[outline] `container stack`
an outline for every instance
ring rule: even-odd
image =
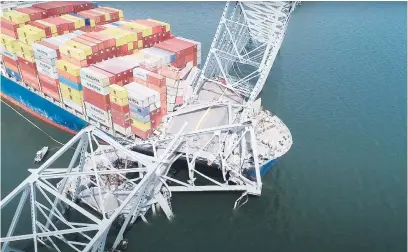
[[[143,139],[147,139],[153,133],[153,129],[151,121],[151,114],[154,114],[158,112],[157,106],[161,107],[160,106],[160,94],[156,91],[136,82],[132,82],[124,86],[126,88],[128,95],[129,104],[131,121],[132,121],[131,128],[132,133]]]
[[[113,129],[123,135],[128,136],[132,134],[131,125],[130,110],[129,105],[127,89],[126,88],[116,84],[110,85],[110,95],[109,93],[111,104],[111,112],[113,125]]]
[[[7,74],[8,74],[16,79],[21,81],[21,77],[19,67],[18,58],[15,52],[17,48],[17,41],[16,39],[5,34],[1,34],[0,36],[1,40],[1,45],[2,57]]]
[[[63,44],[70,39],[79,35],[75,33],[69,33],[71,34],[62,35],[57,37],[49,38],[43,40],[39,42],[32,45],[35,60],[37,61],[38,78],[42,88],[43,93],[47,96],[61,102],[61,98],[59,90],[60,83],[58,70],[57,65],[58,60],[62,58],[59,50],[59,46]]]
[[[194,78],[192,69],[197,70],[196,66],[201,63],[201,43],[179,37],[174,37],[170,32],[170,24],[151,19],[124,21],[123,11],[106,7],[99,7],[94,3],[82,1],[61,1],[35,4],[31,7],[20,8],[4,13],[1,22],[1,47],[3,62],[9,75],[22,80],[33,88],[43,93],[48,100],[64,104],[64,108],[77,115],[82,114],[85,119],[103,129],[111,129],[125,137],[135,135],[145,140],[160,126],[163,116],[185,101],[186,91]]]
[[[112,128],[112,122],[110,114],[110,101],[109,97],[110,89],[109,85],[114,84],[114,80],[115,76],[105,71],[95,67],[91,66],[86,68],[81,68],[80,72],[81,82],[83,89],[83,98],[85,106],[87,117],[107,127]]]
[[[192,41],[193,40],[187,40],[183,38],[179,37],[174,38],[170,39],[156,45],[154,46],[156,47],[176,54],[176,59],[171,65],[177,68],[184,68],[188,62],[193,62],[193,65],[196,66],[201,63],[201,43]]]
[[[40,84],[37,75],[38,75],[37,66],[32,47],[33,43],[41,41],[41,39],[45,38],[45,32],[38,28],[30,25],[26,25],[23,27],[17,29],[18,37],[17,49],[16,54],[17,54],[22,78],[25,83],[29,85],[37,91],[41,90]]]
[[[15,23],[4,18],[1,18],[1,23],[0,21],[1,29],[1,34],[2,34],[6,35],[15,39],[19,39],[18,38],[17,28],[19,28],[19,24]]]

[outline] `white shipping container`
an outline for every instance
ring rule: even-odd
[[[141,68],[135,68],[133,71],[133,76],[137,78],[143,79],[143,80],[147,81],[147,74],[150,72],[146,70]]]
[[[63,103],[67,105],[69,107],[74,109],[79,112],[84,113],[84,109],[82,105],[83,104],[78,104],[74,102],[73,101],[66,98],[63,98]]]
[[[1,54],[13,59],[14,60],[16,60],[17,62],[18,58],[17,55],[7,50],[3,49],[2,48]]]
[[[170,86],[166,87],[167,96],[168,95],[175,95],[173,96],[177,95],[177,88],[171,87]]]
[[[131,135],[132,131],[131,133],[131,127],[125,128],[117,124],[113,123],[113,126],[114,130],[115,130],[126,136],[127,136]]]
[[[129,93],[129,96],[133,96],[133,98],[135,98],[141,95],[145,96],[139,100],[143,100],[149,104],[149,105],[155,102],[160,100],[160,93],[154,90],[140,84],[133,82],[126,85],[125,86],[127,89]],[[147,99],[147,100],[144,99],[148,98]]]
[[[96,92],[103,95],[109,95],[110,91],[110,86],[103,87],[88,81],[89,80],[81,79],[81,83],[83,86]]]
[[[43,56],[35,55],[34,54],[34,59],[35,57],[36,61],[41,61],[50,65],[56,66],[56,64],[57,58],[53,58],[51,59]]]
[[[56,50],[45,46],[37,43],[33,43],[32,46],[34,54],[36,57],[37,55],[40,56],[45,57],[50,59],[57,58],[57,54]]]
[[[88,116],[92,118],[105,125],[109,126],[110,124],[110,117],[109,112],[101,109],[92,104],[85,101],[84,103],[85,105],[87,117]]]
[[[179,81],[169,78],[166,78],[166,86],[169,87],[177,88],[179,83]]]
[[[103,74],[92,70],[93,69],[87,68],[81,68],[80,71],[81,82],[83,81],[87,81],[90,83],[91,83],[104,87],[106,87],[110,85],[108,76],[107,76]]]
[[[148,97],[145,96],[141,94],[130,93],[132,92],[128,91],[128,97],[129,103],[131,103],[144,108],[144,107],[148,107],[149,105]]]
[[[55,68],[55,72],[52,72],[54,71],[39,65],[38,64],[38,63],[42,61],[37,61],[37,67],[38,72],[48,76],[49,77],[53,79],[58,79],[58,74]]]

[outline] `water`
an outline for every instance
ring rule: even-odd
[[[386,2],[308,2],[299,7],[293,15],[282,49],[277,58],[262,94],[264,106],[278,115],[289,127],[295,141],[290,151],[263,180],[263,195],[258,198],[252,197],[247,205],[236,212],[231,211],[238,194],[230,193],[174,194],[173,207],[177,218],[171,223],[162,215],[149,218],[150,224],[137,225],[128,235],[131,251],[266,251],[406,251],[406,138],[406,24],[406,3]],[[171,22],[173,33],[203,42],[203,55],[207,54],[214,33],[223,9],[223,2],[150,3],[114,2],[104,4],[124,9],[127,19],[152,18]],[[2,138],[2,197],[28,175],[26,168],[31,167],[34,152],[44,145],[58,146],[4,105],[1,114]],[[33,119],[39,125],[59,140],[68,141],[69,135]]]

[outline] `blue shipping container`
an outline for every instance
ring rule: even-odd
[[[75,83],[63,77],[59,76],[58,77],[59,81],[64,84],[67,85],[72,88],[76,90],[81,91],[82,89],[82,85],[80,84]]]
[[[10,69],[6,68],[6,73],[10,76],[16,79],[17,81],[21,81],[22,80],[20,74]]]

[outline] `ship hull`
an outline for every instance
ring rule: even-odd
[[[75,134],[87,125],[87,122],[65,110],[57,105],[51,102],[8,78],[1,75],[1,94],[3,98],[43,121],[63,130],[70,133]],[[271,159],[260,165],[260,173],[262,177],[268,173],[276,163],[278,159]],[[253,179],[255,179],[255,173],[250,172],[249,176]]]
[[[44,98],[9,79],[1,75],[1,94],[3,98],[16,105],[27,112],[36,117],[63,130],[74,134],[79,131],[87,125],[85,121]]]

